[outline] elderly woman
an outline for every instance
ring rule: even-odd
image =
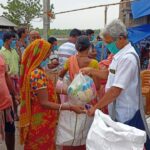
[[[26,48],[24,53],[23,56],[21,64],[21,77],[20,81],[21,85],[21,99],[20,122],[20,130],[21,144],[25,143],[24,149],[27,150],[42,150],[40,149],[49,150],[55,150],[55,130],[57,118],[57,111],[64,110],[74,111],[78,113],[79,113],[83,112],[80,106],[63,105],[57,104],[57,101],[55,93],[54,88],[51,81],[49,81],[45,72],[42,68],[42,67],[46,66],[48,61],[47,60],[49,57],[51,50],[51,45],[47,42],[41,39],[38,39],[33,42]]]

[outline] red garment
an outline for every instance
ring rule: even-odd
[[[110,64],[111,64],[112,60],[114,55],[112,54],[110,54],[107,59],[100,62],[99,65],[99,69],[102,70],[108,69]],[[100,99],[104,96],[105,92],[105,88],[107,80],[100,80],[100,82],[101,86],[99,91],[98,94],[99,92],[99,97]],[[103,111],[103,112],[107,114],[108,114],[108,106],[107,106],[101,110]]]
[[[54,150],[56,149],[55,144],[55,134],[57,119],[57,111],[43,108],[37,98],[36,90],[44,88],[47,88],[49,96],[49,101],[52,102],[57,102],[56,93],[55,95],[54,87],[51,80],[48,81],[47,75],[46,75],[44,71],[40,69],[35,69],[31,74],[30,82],[31,88],[32,89],[31,92],[31,123],[29,127],[29,131],[25,142],[25,145],[24,149],[27,150]]]
[[[6,68],[4,60],[2,56],[0,56],[0,89],[1,87],[0,92],[0,110],[3,110],[12,106],[13,104],[12,105],[12,100],[11,96],[9,92],[9,90],[6,83],[5,72],[6,74]]]

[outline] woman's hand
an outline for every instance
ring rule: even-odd
[[[76,113],[81,114],[82,113],[86,113],[86,111],[84,107],[80,106],[78,106],[72,105],[71,107],[70,105],[70,110],[75,112]]]
[[[80,70],[84,76],[85,75],[92,76],[92,71],[93,69],[89,67],[85,67],[87,68],[84,68]]]

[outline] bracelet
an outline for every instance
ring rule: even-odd
[[[59,109],[59,113],[60,113],[62,106],[62,104],[60,104]]]

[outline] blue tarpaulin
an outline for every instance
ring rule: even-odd
[[[150,24],[145,24],[147,25],[143,25],[134,27],[128,28],[128,36],[130,41],[134,44],[150,36]]]
[[[131,3],[131,7],[133,16],[134,19],[149,15],[150,15],[150,0],[137,0],[139,1],[135,1]]]

